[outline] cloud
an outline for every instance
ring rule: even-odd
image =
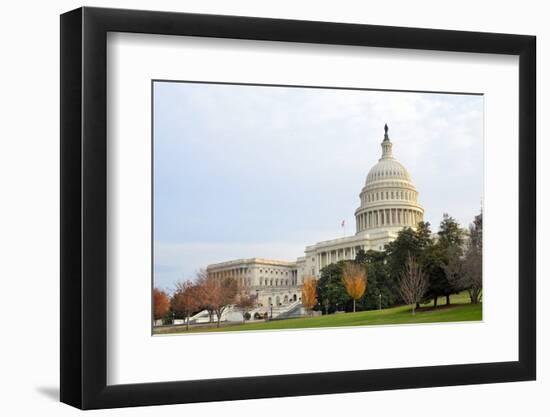
[[[384,123],[388,123],[396,157],[409,171],[418,189],[427,220],[437,226],[444,211],[448,212],[466,226],[479,210],[483,183],[483,96],[438,94],[175,83],[156,83],[155,88],[155,240],[179,248],[184,253],[169,249],[169,260],[154,260],[165,266],[178,265],[178,272],[159,272],[158,277],[166,282],[192,272],[205,264],[229,259],[256,256],[293,258],[301,255],[305,245],[341,236],[340,224],[345,218],[349,235],[355,222],[353,213],[359,204],[358,196],[369,170],[379,159]]]
[[[154,241],[154,278],[155,286],[172,291],[176,282],[184,280],[193,280],[199,270],[212,263],[228,261],[234,259],[258,257],[294,261],[298,256],[302,256],[304,247],[301,243],[294,242],[226,243],[177,243]]]

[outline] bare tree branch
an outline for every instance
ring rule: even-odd
[[[412,304],[412,314],[415,315],[416,304],[421,301],[428,288],[429,284],[427,276],[413,257],[409,256],[403,273],[401,277],[399,291],[406,304]]]

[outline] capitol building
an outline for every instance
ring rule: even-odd
[[[385,133],[381,145],[381,157],[367,174],[365,183],[359,194],[360,203],[355,212],[356,233],[354,235],[320,242],[305,247],[304,255],[293,261],[275,260],[260,258],[241,259],[208,265],[207,274],[220,278],[233,277],[257,295],[258,311],[270,309],[272,317],[285,315],[301,306],[301,288],[305,278],[312,277],[318,279],[322,268],[337,261],[354,259],[359,250],[383,250],[384,245],[394,240],[401,229],[405,227],[415,227],[423,218],[424,210],[418,201],[418,192],[407,170],[393,155],[393,145],[389,137],[387,124],[384,128]]]

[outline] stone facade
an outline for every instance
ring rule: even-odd
[[[385,125],[385,134],[381,144],[382,154],[377,164],[372,167],[367,176],[365,184],[359,195],[361,205],[355,210],[356,226],[356,235],[316,243],[305,248],[305,256],[291,262],[258,258],[242,259],[209,265],[207,271],[217,277],[231,276],[249,287],[252,293],[257,294],[259,306],[268,308],[289,305],[300,301],[303,282],[308,277],[319,278],[320,270],[327,265],[343,260],[353,260],[359,250],[382,250],[386,244],[394,240],[402,227],[413,227],[423,219],[424,210],[418,201],[418,193],[406,168],[393,157],[393,145],[388,135],[388,129]]]
[[[208,274],[218,278],[230,277],[235,279],[242,285],[246,286],[254,294],[258,295],[258,303],[260,307],[277,306],[288,304],[293,301],[299,301],[301,294],[301,286],[302,282],[298,280],[298,266],[299,262],[290,262],[257,258],[251,258],[249,259],[241,259],[232,261],[208,265],[207,270]]]

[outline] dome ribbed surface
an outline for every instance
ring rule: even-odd
[[[405,167],[395,159],[382,159],[371,168],[367,176],[366,181],[366,186],[373,182],[381,180],[390,180],[395,179],[407,181],[411,181],[411,177]]]

